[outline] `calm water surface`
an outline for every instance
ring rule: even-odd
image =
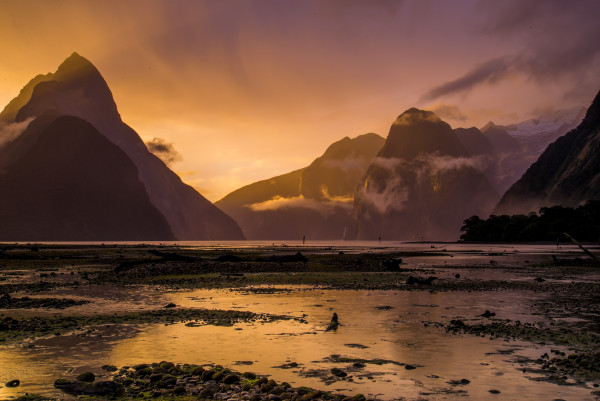
[[[531,315],[529,306],[542,296],[520,292],[456,293],[314,290],[297,287],[291,291],[262,294],[241,291],[203,290],[163,293],[123,294],[124,298],[137,300],[143,309],[143,298],[152,306],[168,301],[187,307],[234,309],[282,314],[306,318],[306,324],[295,320],[263,324],[258,323],[238,324],[233,327],[187,327],[183,324],[135,326],[101,329],[102,336],[83,337],[67,336],[36,341],[34,348],[0,347],[0,383],[19,377],[23,385],[16,389],[0,388],[0,398],[5,399],[16,393],[31,392],[51,392],[54,380],[107,364],[119,366],[166,360],[178,363],[219,364],[239,370],[267,374],[296,386],[302,385],[339,392],[364,394],[382,399],[419,399],[445,400],[456,399],[489,400],[503,399],[568,400],[593,400],[589,389],[573,386],[560,386],[530,379],[530,375],[521,373],[521,365],[512,361],[518,356],[538,357],[549,349],[541,346],[470,336],[449,335],[439,328],[423,326],[426,321],[446,322],[454,318],[474,319],[486,309],[495,311],[498,318],[518,319],[524,322],[540,321],[546,318]],[[350,363],[334,364],[326,359],[332,355],[364,359],[384,359],[417,366],[413,371],[396,364],[368,364],[362,369],[352,369]],[[327,370],[337,366],[348,371],[352,379],[325,384],[317,377],[306,377],[311,370]],[[119,295],[99,292],[100,303],[109,311],[117,308]],[[335,333],[323,331],[335,310],[342,325]],[[284,369],[276,367],[289,362],[299,363],[296,369]],[[472,381],[467,385],[450,385],[448,381],[464,379]],[[492,389],[501,390],[499,396],[488,392]]]

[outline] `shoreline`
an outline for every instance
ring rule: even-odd
[[[534,312],[552,319],[553,325],[525,324],[509,319],[498,319],[493,316],[477,317],[477,310],[468,319],[422,320],[426,330],[437,330],[447,336],[484,336],[512,341],[516,339],[534,344],[544,344],[568,350],[522,362],[524,375],[534,373],[549,382],[561,385],[591,386],[591,396],[600,397],[594,386],[600,385],[600,367],[598,363],[600,347],[600,329],[589,313],[600,308],[600,269],[573,248],[540,252],[537,246],[516,252],[490,249],[486,246],[471,250],[430,248],[372,252],[369,248],[350,253],[340,249],[314,248],[309,252],[304,248],[206,249],[182,247],[124,246],[38,246],[36,250],[27,245],[0,253],[0,292],[4,303],[0,323],[5,344],[10,344],[11,335],[20,332],[13,340],[28,338],[27,344],[36,344],[38,338],[69,335],[74,327],[79,335],[90,336],[86,331],[97,325],[124,326],[189,323],[230,325],[238,321],[272,321],[276,319],[298,319],[294,316],[262,315],[216,308],[212,313],[200,308],[166,304],[167,294],[217,290],[235,293],[286,295],[298,291],[318,291],[326,290],[427,294],[474,294],[483,298],[488,294],[537,294],[541,301],[536,302]],[[97,291],[114,291],[115,302],[97,305],[116,312],[110,315],[94,311]],[[133,310],[126,297],[146,294],[144,310]],[[206,321],[207,312],[211,317],[212,321]],[[321,370],[319,375],[332,374]]]

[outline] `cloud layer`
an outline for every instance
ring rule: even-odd
[[[168,142],[164,139],[155,137],[151,140],[145,143],[149,151],[160,158],[165,164],[170,165],[174,163],[182,160],[182,157],[176,149],[175,149],[173,144]]]

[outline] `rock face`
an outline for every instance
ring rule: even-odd
[[[489,140],[492,146],[491,152],[484,155],[486,167],[484,172],[494,187],[499,193],[503,193],[522,176],[525,172],[538,158],[548,145],[564,134],[578,126],[585,114],[585,109],[575,108],[552,112],[536,119],[527,120],[517,124],[502,126],[489,123],[481,129],[481,133]],[[468,150],[470,144],[463,143]],[[459,139],[465,137],[459,134]],[[458,134],[458,129],[454,131]]]
[[[122,121],[109,88],[97,69],[86,59],[74,53],[60,65],[56,72],[37,76],[24,87],[18,96],[9,103],[0,115],[0,152],[18,136],[15,132],[15,127],[25,127],[34,123],[43,116],[45,120],[62,116],[73,116],[90,124],[95,130],[123,152],[130,161],[149,203],[168,225],[168,230],[146,231],[148,239],[206,240],[217,239],[244,239],[239,227],[232,219],[187,185],[158,158],[149,152],[137,133]],[[103,229],[95,236],[91,235],[95,227],[87,226],[85,230],[93,239],[104,240],[122,238],[122,226],[114,226],[112,233]],[[79,148],[71,146],[69,154],[62,153],[64,157],[79,158],[78,153],[87,153],[89,144],[78,140]],[[28,148],[21,145],[22,152],[11,157],[15,164],[21,158],[35,164],[36,160],[26,153]],[[127,191],[126,187],[112,188],[107,182],[106,193],[115,196],[117,191]],[[104,203],[96,202],[97,209],[86,211],[106,216],[107,211],[102,210]],[[35,231],[35,221],[15,214],[15,218],[34,224],[29,231]],[[38,136],[43,137],[44,129],[38,129]],[[77,127],[89,134],[90,128]],[[31,195],[37,194],[35,188],[30,188]],[[107,159],[104,166],[112,171]],[[138,200],[137,196],[132,195],[127,199]],[[131,191],[137,191],[140,187],[134,185]],[[93,180],[80,175],[81,180]],[[73,183],[75,189],[82,183]],[[72,135],[65,130],[64,135]]]
[[[432,112],[412,108],[400,115],[393,124],[385,144],[369,168],[361,186],[356,193],[354,210],[355,220],[354,232],[356,239],[372,240],[380,237],[387,240],[458,240],[461,221],[474,214],[487,214],[499,197],[483,173],[477,169],[479,159],[468,153],[451,127]]]
[[[0,239],[6,241],[146,240],[174,239],[173,233],[162,214],[152,205],[143,185],[139,179],[136,167],[123,151],[104,137],[90,124],[76,117],[45,115],[33,121],[24,133],[0,151],[0,186],[3,194],[0,198]]]
[[[292,239],[299,240],[306,236],[308,240],[323,239],[342,239],[350,235],[352,223],[353,194],[372,160],[384,143],[384,139],[375,134],[365,134],[352,139],[347,137],[333,144],[308,167],[246,186],[231,193],[216,203],[221,208],[237,220],[248,239],[270,240],[275,239],[287,240]]]
[[[600,92],[588,110],[584,119],[579,126],[549,145],[539,158],[513,186],[506,192],[494,210],[494,214],[519,214],[539,211],[540,207],[557,205],[573,207],[588,200],[600,200]]]

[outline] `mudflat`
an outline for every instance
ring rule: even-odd
[[[0,252],[0,399],[140,398],[281,400],[286,399],[495,399],[503,395],[510,398],[600,399],[600,264],[575,246],[536,244],[358,244],[337,242],[333,244],[299,245],[106,244],[2,244]],[[334,330],[328,330],[333,312],[340,318]],[[592,254],[600,254],[598,246],[588,245]]]

